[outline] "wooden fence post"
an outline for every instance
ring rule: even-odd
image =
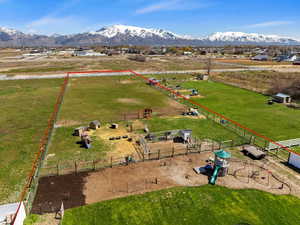
[[[158,160],[160,160],[160,150],[158,150]]]
[[[113,165],[113,159],[111,155],[110,162],[110,166],[112,169]]]
[[[172,157],[174,157],[174,155],[175,149],[173,144],[172,151]]]
[[[75,174],[77,174],[77,164],[75,159],[74,163],[75,169]]]
[[[186,153],[184,154],[188,155],[188,146],[186,146]]]
[[[59,176],[59,163],[57,163],[57,176]]]
[[[95,171],[96,170],[95,161],[93,159],[92,163],[93,161],[93,170]]]

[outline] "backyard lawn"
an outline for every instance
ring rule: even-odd
[[[195,88],[199,90],[200,94],[204,96],[204,98],[192,99],[215,111],[224,115],[229,118],[238,122],[268,137],[278,141],[296,138],[300,138],[300,114],[299,110],[295,110],[287,107],[281,104],[268,105],[267,101],[269,97],[250,91],[227,85],[221,83],[211,82],[192,82],[187,82],[182,85],[185,88]]]
[[[135,225],[159,225],[163,224],[168,225],[205,225],[209,224],[218,225],[280,225],[294,225],[299,223],[300,219],[300,199],[293,196],[280,196],[256,190],[247,189],[241,190],[234,190],[218,186],[206,186],[200,187],[187,187],[175,188],[117,199],[98,203],[78,208],[66,210],[62,224],[65,225],[122,225],[126,224]]]
[[[0,203],[13,202],[18,199],[18,195],[25,181],[26,176],[29,172],[35,154],[38,150],[39,142],[48,123],[48,119],[53,111],[55,102],[63,80],[61,79],[47,79],[43,80],[32,80],[0,81],[0,91],[1,111],[0,122],[1,126],[0,131],[0,157],[1,161],[0,166]]]

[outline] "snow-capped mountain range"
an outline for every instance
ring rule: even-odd
[[[100,45],[200,45],[245,45],[249,44],[258,45],[300,45],[300,40],[294,39],[295,38],[282,37],[275,35],[267,35],[251,33],[233,32],[218,32],[206,37],[199,38],[195,38],[185,35],[179,35],[169,31],[161,29],[153,29],[122,25],[113,25],[94,31],[69,35],[59,35],[57,34],[49,36],[36,34],[28,34],[12,29],[0,27],[0,46],[77,46]]]

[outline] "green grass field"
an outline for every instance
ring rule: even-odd
[[[299,111],[287,107],[281,104],[270,105],[266,104],[269,97],[250,91],[215,82],[187,82],[182,85],[186,88],[194,88],[198,89],[201,95],[205,96],[205,98],[195,99],[194,100],[208,107],[213,110],[222,114],[229,118],[238,122],[262,134],[278,141],[300,137],[299,126],[300,128],[300,122]]]
[[[80,141],[80,138],[72,135],[75,127],[61,127],[55,129],[55,132],[48,153],[47,166],[51,166],[55,165],[60,161],[65,163],[69,160],[78,160],[85,161],[98,159],[103,158],[106,154],[106,152],[110,150],[110,146],[108,145],[101,139],[96,137],[92,137],[93,147],[90,149],[81,148],[77,142]]]
[[[204,139],[209,139],[220,142],[224,141],[233,140],[236,145],[240,145],[246,142],[245,140],[233,132],[209,120],[202,119],[178,118],[172,119],[174,118],[152,118],[154,119],[144,121],[148,126],[151,132],[156,132],[169,130],[184,129],[193,129],[193,136],[203,140]]]
[[[127,77],[103,77],[83,78],[75,79],[77,78],[72,78],[65,97],[59,120],[71,123],[84,124],[96,119],[105,122],[113,120],[119,120],[123,117],[125,113],[135,113],[146,108],[169,108],[170,99],[162,93],[146,85],[145,82],[138,78],[126,76]]]
[[[189,187],[175,188],[117,199],[98,203],[78,208],[71,209],[66,211],[62,223],[64,225],[122,225],[126,224],[135,225],[162,225],[205,225],[209,224],[218,225],[280,225],[295,225],[299,223],[300,219],[299,211],[300,209],[300,199],[292,196],[279,196],[256,190],[234,190],[218,186],[206,186],[200,187]]]
[[[99,138],[95,138],[93,142],[93,146],[90,150],[82,149],[78,143],[79,138],[72,136],[74,129],[80,125],[88,125],[90,121],[97,120],[104,122],[112,121],[116,122],[124,119],[123,113],[135,113],[146,108],[170,108],[172,111],[172,106],[169,107],[170,99],[162,93],[145,84],[145,82],[138,78],[120,77],[96,77],[94,78],[89,78],[71,79],[66,93],[57,124],[63,124],[62,127],[56,128],[48,153],[49,157],[48,164],[74,159],[86,160],[99,159],[105,156],[106,152],[110,150],[108,145],[106,145],[104,141]]]
[[[39,141],[42,136],[44,131],[47,126],[48,120],[53,110],[60,87],[63,81],[62,79],[47,79],[45,80],[30,80],[8,81],[0,81],[0,88],[1,113],[0,122],[1,126],[0,131],[0,157],[1,161],[0,168],[0,203],[16,201],[20,190],[30,169],[35,153],[38,151]]]

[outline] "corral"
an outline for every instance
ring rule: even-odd
[[[208,175],[198,175],[193,171],[193,167],[198,166],[204,166],[208,158],[212,156],[211,151],[206,153],[185,155],[176,157],[139,163],[133,163],[126,166],[118,166],[111,168],[102,169],[97,172],[73,174],[41,178],[37,194],[33,208],[33,213],[43,213],[54,212],[59,209],[62,200],[66,209],[124,196],[142,193],[177,186],[196,186],[208,184]],[[288,181],[286,177],[274,170],[275,165],[263,162],[255,162],[243,159],[234,158],[230,161],[229,176],[222,178],[218,178],[218,184],[224,186],[232,188],[255,188],[277,194],[292,194],[300,197],[299,184]]]

